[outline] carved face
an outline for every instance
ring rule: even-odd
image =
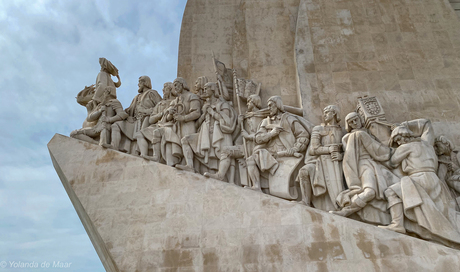
[[[196,94],[200,92],[198,91],[202,88],[201,85],[200,79],[197,79],[195,83],[195,91],[194,93]]]
[[[172,91],[170,86],[168,85],[164,85],[163,92],[164,99],[166,97],[170,97],[171,95],[171,91]]]
[[[139,79],[138,85],[139,89],[142,89],[144,86],[144,82],[145,84],[144,79],[140,78]]]
[[[182,83],[181,83],[177,81],[176,81],[172,84],[174,84],[174,88],[177,94],[181,94],[183,90],[183,86]]]
[[[270,116],[275,116],[278,112],[279,110],[274,101],[269,101],[268,103],[268,107],[270,112]]]
[[[333,120],[334,119],[336,114],[335,111],[334,111],[330,109],[325,109],[323,113],[324,122],[327,123]]]
[[[362,128],[361,120],[359,116],[356,116],[352,118],[347,121],[349,126],[353,129],[357,129]]]
[[[210,98],[213,94],[213,91],[211,85],[205,85],[203,94],[200,96],[204,99]]]
[[[253,110],[255,106],[252,100],[253,99],[248,99],[247,103],[248,111],[252,111]]]
[[[399,135],[398,135],[394,137],[393,141],[397,143],[399,145],[401,145],[409,142],[409,138]]]
[[[447,145],[448,144],[445,144],[440,141],[436,141],[434,145],[434,147],[435,151],[438,156],[442,155],[447,154],[449,153],[449,149]]]

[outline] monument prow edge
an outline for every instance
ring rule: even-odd
[[[48,145],[53,164],[104,266],[107,271],[163,271],[168,268],[177,271],[311,271],[457,271],[460,266],[460,251],[430,242],[378,228],[364,223],[331,214],[265,194],[184,171],[179,171],[174,168],[68,137],[56,134]]]

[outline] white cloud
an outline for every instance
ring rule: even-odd
[[[182,16],[186,0],[137,1],[55,1],[51,0],[31,1],[18,1],[0,0],[0,64],[0,111],[2,132],[0,136],[0,199],[0,256],[12,260],[35,261],[72,261],[75,265],[69,271],[103,271],[102,266],[52,166],[46,145],[55,133],[68,134],[74,129],[80,128],[87,111],[75,102],[75,95],[86,86],[93,84],[99,71],[98,57],[105,57],[114,63],[120,71],[122,85],[118,91],[120,101],[126,108],[137,92],[137,80],[140,75],[150,75],[154,88],[160,91],[164,82],[173,80],[176,75],[179,34]]]

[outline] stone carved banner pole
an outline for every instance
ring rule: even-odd
[[[240,100],[239,95],[239,88],[237,80],[236,71],[234,68],[233,73],[233,77],[235,89],[236,98],[238,106],[239,115],[242,115]],[[246,140],[243,136],[243,146],[245,159],[249,158],[248,157],[247,147]],[[241,124],[241,132],[244,129],[243,124]]]

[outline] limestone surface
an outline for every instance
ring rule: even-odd
[[[68,137],[56,134],[48,145],[54,166],[89,236],[107,271],[418,271],[457,271],[460,266],[460,251],[349,219],[327,213],[292,202],[184,171],[179,171],[174,168]]]
[[[262,101],[273,95],[280,95],[286,105],[302,107],[308,119],[314,123],[320,123],[321,108],[331,104],[339,105],[343,112],[350,112],[355,109],[355,102],[358,97],[367,95],[380,97],[384,108],[390,109],[386,117],[396,123],[424,117],[432,121],[436,131],[449,137],[456,145],[460,145],[460,64],[459,60],[460,44],[460,23],[449,1],[443,0],[406,1],[386,0],[371,1],[367,0],[229,0],[222,1],[203,0],[188,0],[184,14],[180,39],[178,76],[182,76],[189,82],[194,82],[200,75],[215,78],[210,53],[215,52],[217,58],[229,67],[237,70],[240,77],[255,79],[262,83]],[[451,0],[455,8],[457,0]]]

